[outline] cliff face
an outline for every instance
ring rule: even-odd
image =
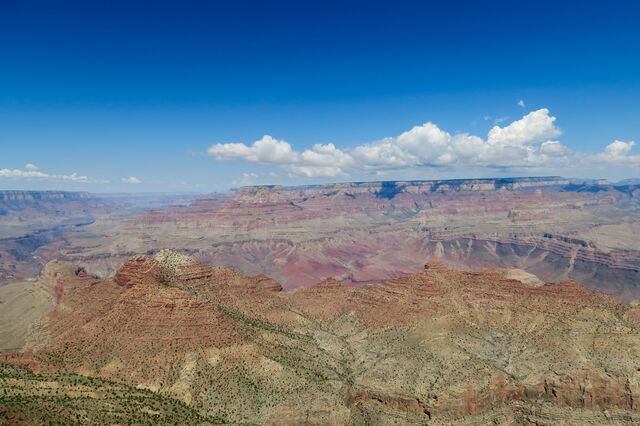
[[[391,181],[369,182],[339,183],[323,185],[314,185],[290,187],[280,186],[249,186],[241,187],[237,192],[239,201],[260,202],[276,202],[284,200],[295,202],[301,199],[320,195],[331,196],[367,194],[373,195],[378,198],[391,199],[400,194],[418,194],[464,192],[475,192],[505,190],[511,191],[528,188],[537,188],[569,185],[570,181],[560,177],[524,177],[522,178],[487,179],[466,179],[411,181]]]
[[[515,267],[525,269],[548,281],[575,279],[596,290],[613,295],[627,302],[640,298],[640,253],[636,250],[614,250],[603,252],[583,241],[562,239],[548,234],[543,236],[532,236],[479,238],[450,236],[432,236],[425,245],[426,256],[455,265],[464,265],[476,269],[485,266]]]
[[[456,271],[439,262],[430,262],[418,273],[379,284],[354,288],[330,279],[306,289],[292,292],[277,292],[259,284],[269,277],[249,277],[230,269],[207,266],[179,254],[165,251],[155,256],[134,256],[121,267],[113,280],[96,281],[74,266],[50,265],[42,283],[59,294],[57,305],[33,330],[29,353],[0,355],[0,360],[30,367],[40,372],[70,372],[105,378],[181,400],[202,415],[236,424],[246,419],[265,424],[291,423],[346,424],[360,423],[451,424],[593,422],[621,419],[630,423],[640,420],[640,378],[636,361],[640,355],[640,310],[588,290],[572,280],[553,285],[514,279],[520,275],[506,270]]]

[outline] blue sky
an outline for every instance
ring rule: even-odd
[[[0,3],[0,187],[23,189],[55,188],[96,191],[217,191],[243,184],[292,184],[331,181],[552,174],[617,179],[640,176],[640,100],[640,3],[633,1],[582,1],[320,2],[83,2],[7,0]]]

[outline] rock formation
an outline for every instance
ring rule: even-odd
[[[40,283],[61,297],[27,340],[25,352],[0,354],[1,362],[25,366],[39,374],[75,373],[145,389],[188,405],[207,421],[266,423],[372,424],[532,423],[640,422],[640,374],[637,363],[640,352],[640,309],[587,289],[574,281],[541,284],[521,271],[491,269],[475,272],[455,270],[440,262],[428,262],[420,272],[374,285],[349,287],[332,278],[300,291],[283,291],[267,276],[250,277],[224,267],[210,267],[174,251],[162,251],[153,256],[135,255],[121,266],[113,279],[98,281],[78,267],[56,263],[48,265]],[[0,382],[6,392],[16,392],[15,381]]]

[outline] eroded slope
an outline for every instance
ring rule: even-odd
[[[165,251],[155,257],[139,256],[129,259],[112,280],[98,281],[71,268],[57,276],[63,287],[58,293],[56,308],[42,320],[42,328],[31,336],[26,352],[3,355],[2,360],[49,373],[71,372],[142,387],[186,403],[202,415],[231,422],[347,424],[432,423],[468,422],[597,423],[609,420],[618,423],[638,421],[640,389],[640,310],[589,290],[572,281],[544,285],[508,271],[464,272],[450,269],[439,263],[429,263],[421,273],[379,284],[352,288],[332,278],[302,291],[280,292],[277,284],[263,276],[249,277],[230,269],[207,266],[179,254]]]

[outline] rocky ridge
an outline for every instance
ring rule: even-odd
[[[112,280],[98,281],[73,266],[51,265],[42,283],[51,289],[64,288],[55,308],[41,320],[41,328],[22,353],[2,354],[0,360],[29,367],[37,372],[68,372],[113,380],[132,386],[143,387],[187,404],[203,416],[233,422],[283,423],[384,424],[395,421],[411,424],[497,423],[598,423],[609,419],[630,424],[639,420],[640,375],[636,361],[640,355],[640,309],[591,291],[572,281],[544,285],[509,270],[459,271],[431,261],[419,273],[374,285],[347,288],[334,278],[294,292],[273,291],[265,276],[250,277],[228,268],[210,267],[175,252],[162,252],[152,256],[134,256],[123,265]]]

